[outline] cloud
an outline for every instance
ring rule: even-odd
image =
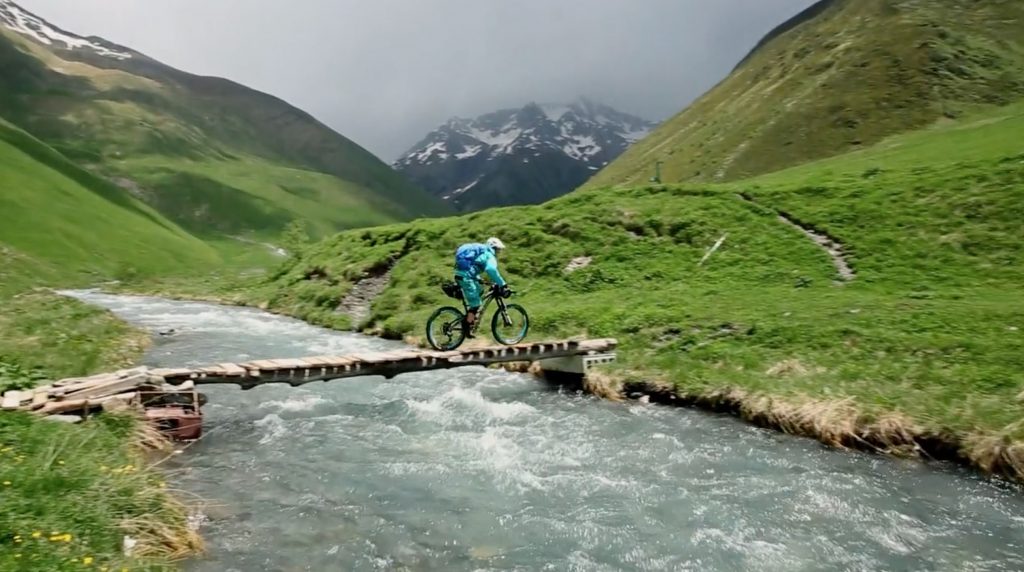
[[[226,77],[282,98],[308,112],[389,162],[450,116],[469,116],[529,102],[568,102],[582,95],[649,119],[661,120],[673,115],[724,77],[742,56],[772,28],[813,2],[807,0],[295,0],[20,0],[21,5],[59,26],[82,35],[97,35],[132,48],[188,72]]]

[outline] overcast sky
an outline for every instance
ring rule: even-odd
[[[529,102],[569,102],[582,95],[651,120],[666,120],[720,80],[766,32],[814,1],[810,0],[158,0],[17,0],[23,7],[74,33],[104,37],[189,72],[225,77],[288,100],[389,162],[451,116],[471,117],[501,108],[517,107]]]

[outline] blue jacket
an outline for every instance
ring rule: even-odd
[[[477,279],[481,273],[486,273],[493,284],[503,287],[506,283],[498,271],[497,258],[493,249],[485,244],[469,243],[461,246],[456,250],[455,265],[455,273],[460,276]]]

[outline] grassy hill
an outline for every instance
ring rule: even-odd
[[[275,237],[290,220],[304,220],[311,234],[320,235],[343,229],[449,212],[440,201],[417,188],[370,153],[284,101],[221,78],[200,77],[177,70],[127,48],[115,47],[131,57],[118,60],[86,49],[65,50],[58,42],[46,46],[24,35],[0,27],[0,115],[84,167],[115,182],[193,233],[212,235],[243,233]]]
[[[18,128],[0,120],[0,211],[3,215],[0,227],[0,298],[31,286],[47,283],[87,283],[102,279],[184,272],[189,269],[210,269],[220,262],[220,256],[214,248],[189,234],[119,187],[79,167],[51,148]]]
[[[510,245],[501,267],[533,317],[533,339],[582,335],[619,337],[621,344],[619,375],[627,380],[659,381],[686,398],[726,406],[753,420],[832,442],[890,443],[893,449],[913,453],[908,437],[939,440],[983,467],[1024,477],[1024,403],[1024,290],[1024,138],[1024,103],[885,140],[859,152],[736,183],[645,186],[578,192],[540,206],[499,209],[451,219],[429,220],[338,234],[291,258],[267,284],[240,296],[269,304],[272,309],[342,328],[348,321],[335,308],[359,277],[396,261],[389,286],[374,304],[367,331],[420,338],[427,314],[447,301],[437,286],[449,277],[453,249],[461,242],[497,234]],[[857,278],[840,283],[829,255],[797,228],[779,219],[779,213],[841,241]],[[592,257],[589,266],[567,273],[566,265],[577,257]],[[708,248],[725,234],[725,244],[700,266]]]
[[[645,184],[655,171],[655,163],[662,161],[662,182],[736,180],[867,147],[891,135],[921,128],[975,111],[979,106],[1002,105],[1024,96],[1024,3],[1000,0],[945,0],[937,3],[914,0],[822,0],[769,34],[721,83],[600,172],[584,186],[589,189],[618,184]]]

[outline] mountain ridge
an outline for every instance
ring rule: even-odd
[[[540,104],[532,101],[521,107],[501,109],[472,118],[453,117],[422,139],[392,165],[428,191],[465,211],[505,205],[541,202],[571,191],[654,127],[653,123],[584,98],[568,104]]]
[[[175,221],[200,232],[214,219],[229,222],[230,229],[275,236],[289,219],[304,221],[309,231],[318,236],[340,229],[448,213],[449,209],[360,146],[282,99],[226,78],[196,75],[167,65],[140,52],[95,37],[85,38],[61,29],[8,0],[0,2],[0,73],[9,80],[0,84],[0,114],[74,160],[112,180],[130,181],[131,187],[144,189],[155,205],[175,204]],[[181,193],[178,184],[182,173],[211,179],[203,184],[218,188],[219,205],[206,202],[202,192]],[[316,184],[297,193],[288,191],[293,169]],[[235,215],[255,209],[278,211],[282,216],[246,220]],[[251,172],[249,180],[230,173]]]
[[[896,134],[921,128],[937,121],[953,119],[985,105],[1004,105],[1024,94],[1024,3],[990,0],[926,3],[913,0],[822,0],[770,31],[737,65],[733,71],[691,105],[673,117],[587,182],[583,188],[648,182],[662,162],[662,182],[736,180],[859,149]]]

